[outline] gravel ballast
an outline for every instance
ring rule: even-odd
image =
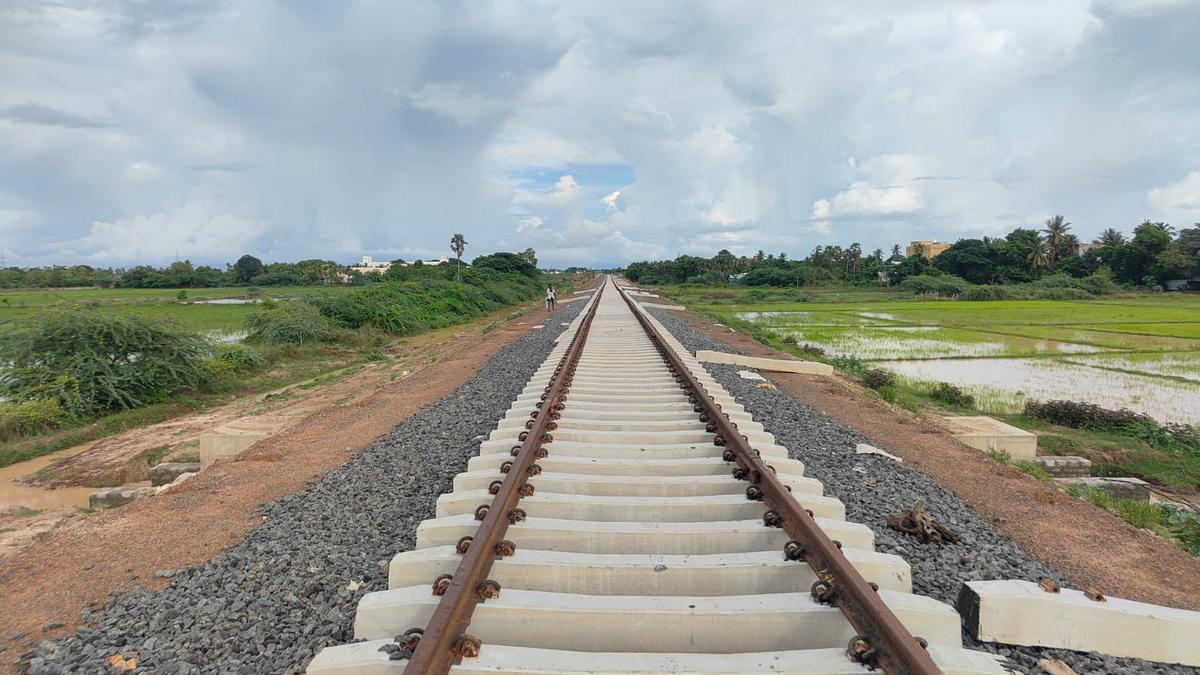
[[[359,598],[367,592],[387,589],[387,563],[395,553],[413,548],[418,522],[433,517],[436,497],[450,490],[453,476],[465,469],[466,463],[551,351],[555,339],[585,303],[577,301],[546,317],[544,325],[502,348],[470,381],[397,425],[394,430],[308,488],[263,507],[264,522],[238,544],[196,568],[175,571],[170,587],[159,591],[136,590],[114,600],[102,611],[82,616],[86,625],[76,635],[40,644],[23,658],[23,667],[34,674],[107,672],[109,657],[119,653],[137,659],[136,673],[299,673],[323,646],[353,641],[352,622]]]
[[[855,454],[855,445],[872,441],[781,391],[760,387],[736,374],[745,367],[705,363],[706,369],[797,459],[805,463],[805,475],[823,481],[826,494],[845,503],[848,520],[868,525],[875,533],[877,551],[903,556],[912,566],[913,591],[953,605],[964,582],[976,580],[1052,578],[1066,586],[1065,576],[1027,555],[1007,537],[995,531],[968,506],[919,471],[880,456]],[[977,642],[964,633],[964,645],[1007,656],[1022,672],[1040,673],[1039,659],[1060,659],[1080,674],[1141,674],[1152,673],[1194,675],[1199,669],[1062,650],[1004,646]],[[962,539],[954,544],[923,544],[886,526],[886,517],[919,503],[938,522],[958,533]],[[737,351],[709,336],[695,331],[669,310],[648,309],[690,352],[702,349],[730,352]]]

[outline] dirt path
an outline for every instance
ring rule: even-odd
[[[1013,539],[1028,554],[1060,570],[1079,588],[1093,587],[1109,595],[1193,610],[1200,609],[1200,560],[1150,533],[1132,527],[1109,512],[1069,496],[954,440],[927,418],[886,404],[866,394],[862,388],[843,379],[762,371],[764,375],[783,392],[828,415],[903,458],[905,463],[923,472],[967,503],[997,530]],[[693,312],[676,312],[695,330],[715,338],[744,354],[774,358],[795,358],[762,345],[748,335],[717,325]]]
[[[239,540],[262,519],[257,509],[263,504],[299,490],[360,451],[399,422],[468,380],[500,348],[540,324],[539,309],[484,333],[482,323],[464,327],[444,341],[420,348],[408,375],[390,382],[386,376],[353,402],[329,403],[334,394],[320,394],[323,407],[306,415],[275,436],[263,440],[232,461],[218,463],[170,491],[118,508],[63,522],[15,555],[0,561],[0,671],[11,670],[18,657],[39,640],[75,631],[83,607],[102,608],[109,596],[137,587],[162,588],[170,579],[156,577],[156,571],[182,569],[203,562]]]

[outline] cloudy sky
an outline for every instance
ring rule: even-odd
[[[532,246],[545,265],[610,264],[654,257],[764,250],[802,257],[816,245],[860,241],[867,250],[913,239],[993,235],[1063,212],[1085,238],[1110,225],[1127,231],[1146,217],[1184,226],[1200,219],[1200,3],[1194,0],[757,2],[428,2],[8,0],[0,4],[0,246],[9,265],[162,263],[178,258],[220,265],[247,251],[267,260],[426,257],[447,254],[451,233],[464,232],[471,254]]]

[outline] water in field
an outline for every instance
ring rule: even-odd
[[[1097,352],[1101,349],[1093,346],[996,334],[935,326],[868,326],[860,328],[824,327],[775,327],[776,332],[794,337],[799,344],[814,344],[832,355],[855,356],[864,360],[917,359],[956,357],[1020,356],[1056,353],[1067,354]]]
[[[1193,424],[1200,424],[1200,383],[1185,383],[1153,376],[1111,371],[1054,359],[940,359],[897,361],[875,364],[891,370],[909,381],[942,382],[954,383],[973,394],[980,409],[991,412],[1008,413],[1019,412],[1029,400],[1041,401],[1057,399],[1089,402],[1110,409],[1126,408],[1149,415],[1160,421]]]
[[[1151,304],[1018,302],[987,303],[894,303],[882,311],[860,305],[827,303],[794,311],[742,312],[738,316],[803,344],[816,345],[832,356],[852,356],[893,371],[910,383],[949,382],[972,392],[981,410],[1000,413],[1020,411],[1026,401],[1060,399],[1090,402],[1108,408],[1129,408],[1165,422],[1200,424],[1200,325],[1176,308]]]

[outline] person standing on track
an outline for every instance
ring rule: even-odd
[[[556,310],[556,294],[552,286],[548,286],[545,299],[547,312]]]

